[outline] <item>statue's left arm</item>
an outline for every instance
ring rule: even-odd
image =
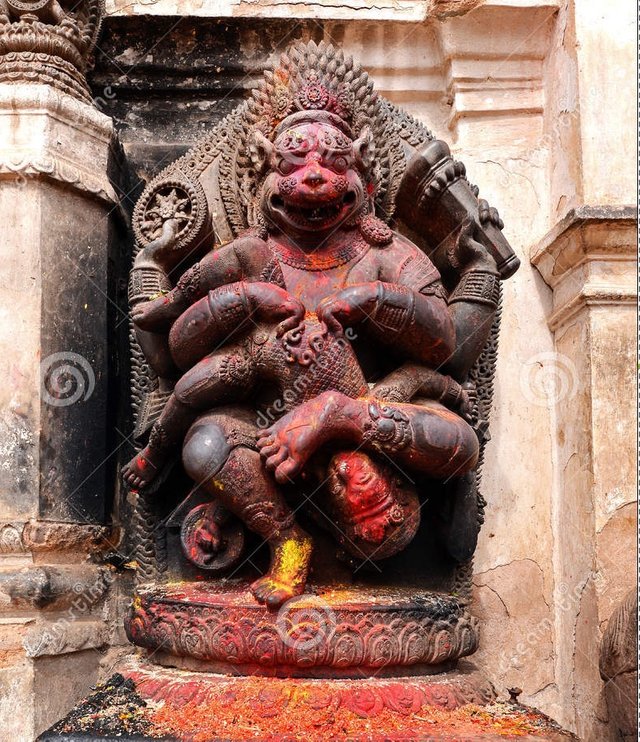
[[[389,345],[406,357],[433,367],[437,367],[447,363],[455,350],[455,329],[446,302],[438,295],[420,293],[400,283],[377,281],[352,285],[321,302],[317,309],[318,317],[337,333],[345,326],[366,322],[367,332],[382,344]]]
[[[455,349],[446,366],[448,373],[459,381],[465,381],[471,368],[479,357],[488,339],[498,305],[500,276],[494,259],[482,245],[473,238],[473,224],[470,222],[462,227],[455,251],[455,260],[459,266],[459,281],[448,297],[449,311],[455,327],[456,337]]]

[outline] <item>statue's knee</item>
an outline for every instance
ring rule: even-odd
[[[459,470],[460,474],[465,473],[473,468],[477,463],[480,449],[478,439],[475,432],[468,423],[461,419],[458,423],[459,447],[454,456],[452,461]]]
[[[427,469],[438,475],[461,475],[473,468],[477,462],[479,453],[479,446],[477,436],[471,427],[461,418],[448,413],[444,416],[425,411],[414,419],[413,426],[415,437],[415,445],[421,451]]]
[[[223,430],[220,426],[209,423],[200,425],[196,422],[192,427],[187,435],[183,446],[182,455],[183,463],[186,473],[196,482],[202,481],[217,474],[226,462],[232,449]]]

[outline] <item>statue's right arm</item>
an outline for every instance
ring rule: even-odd
[[[174,287],[162,293],[152,300],[132,306],[132,317],[137,329],[153,332],[160,332],[168,330],[172,323],[191,305],[205,296],[210,291],[227,284],[243,280],[256,280],[271,258],[270,250],[265,242],[253,237],[242,237],[209,253],[200,261],[183,273]]]

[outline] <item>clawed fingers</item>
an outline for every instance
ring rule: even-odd
[[[319,307],[317,314],[321,322],[323,322],[332,334],[339,337],[343,335],[343,328],[341,323],[337,320],[332,311],[328,308],[323,308]]]
[[[493,224],[500,229],[504,228],[504,223],[500,217],[497,209],[493,207],[489,208],[490,219]]]
[[[490,222],[500,229],[503,229],[504,225],[498,211],[495,207],[491,207],[485,199],[479,199],[479,218],[481,223]]]
[[[293,329],[299,325],[302,318],[297,312],[295,315],[291,316],[279,323],[276,329],[276,337],[280,338],[283,335],[290,330]]]

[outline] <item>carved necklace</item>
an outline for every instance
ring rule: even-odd
[[[355,231],[353,240],[332,248],[320,248],[314,252],[307,254],[298,248],[282,245],[270,237],[268,241],[271,248],[277,257],[284,263],[294,268],[311,271],[321,271],[335,268],[350,262],[355,258],[363,255],[371,246]]]

